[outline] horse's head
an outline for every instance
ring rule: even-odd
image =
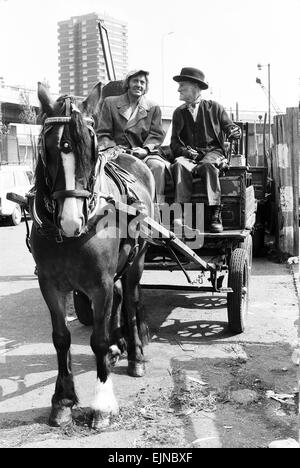
[[[75,104],[75,98],[71,96],[61,96],[57,101],[53,102],[47,89],[39,82],[38,87],[38,95],[43,115],[43,128],[41,134],[41,144],[40,159],[38,165],[43,166],[44,178],[54,210],[54,219],[57,227],[65,237],[77,237],[82,233],[87,221],[89,208],[92,203],[95,172],[98,156],[97,141],[94,129],[92,116],[95,112],[101,96],[101,87],[100,83],[95,86],[89,96],[82,103]]]

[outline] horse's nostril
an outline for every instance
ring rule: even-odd
[[[84,219],[82,218],[80,218],[80,225],[75,232],[75,236],[79,236],[81,233],[84,227]]]

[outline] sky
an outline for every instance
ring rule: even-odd
[[[226,107],[235,110],[237,103],[240,110],[254,110],[268,112],[268,97],[255,80],[260,78],[264,86],[268,88],[268,64],[270,64],[270,84],[272,104],[284,112],[287,107],[298,107],[300,96],[299,24],[300,12],[300,0],[150,0],[46,0],[0,0],[0,74],[8,85],[20,85],[35,89],[37,82],[46,79],[50,84],[52,93],[58,93],[58,67],[57,22],[78,15],[94,12],[107,14],[128,23],[129,43],[129,69],[146,68],[150,73],[150,87],[149,96],[161,105],[179,106],[177,84],[171,77],[180,73],[181,68],[189,66],[202,70],[210,86],[203,94],[203,99],[215,99]],[[258,62],[263,65],[260,72],[257,67]]]

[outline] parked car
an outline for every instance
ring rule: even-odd
[[[0,164],[0,218],[9,218],[12,224],[16,225],[20,224],[22,217],[22,212],[19,205],[6,199],[6,193],[13,192],[23,196],[32,188],[33,182],[33,171],[29,166],[14,164]]]

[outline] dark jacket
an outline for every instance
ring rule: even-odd
[[[150,152],[160,146],[164,139],[165,135],[162,126],[161,112],[160,107],[149,100],[144,96],[141,97],[138,106],[138,111],[135,117],[130,121],[126,116],[126,112],[129,107],[129,99],[127,93],[122,95],[108,97],[104,100],[100,115],[99,125],[96,131],[99,144],[105,145],[106,147],[120,145],[129,148],[139,147],[144,148],[148,148]]]
[[[184,156],[188,146],[196,150],[202,155],[210,151],[220,151],[220,153],[225,154],[224,141],[224,136],[230,132],[231,127],[235,125],[229,117],[223,106],[214,101],[208,100],[201,100],[198,111],[196,122],[194,122],[193,118],[186,104],[180,106],[174,112],[172,122],[172,128],[171,147],[174,157]]]

